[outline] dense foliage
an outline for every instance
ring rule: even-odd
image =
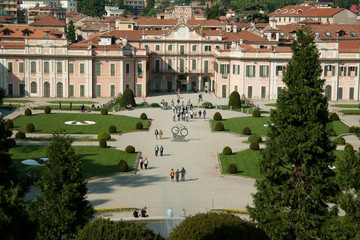
[[[106,108],[102,108],[101,111],[101,115],[107,115],[108,113],[108,109]]]
[[[27,133],[28,132],[30,133],[35,132],[35,127],[33,123],[28,123],[26,126]]]
[[[140,119],[145,120],[147,119],[147,117],[146,113],[142,113],[140,116]]]
[[[131,146],[133,145],[128,145],[125,149],[126,152],[129,153],[135,153],[135,147]]]
[[[136,106],[136,104],[133,92],[130,88],[129,88],[125,90],[121,99],[121,101],[120,106],[125,107],[130,104],[132,107]]]
[[[107,140],[110,140],[111,139],[111,135],[108,133],[104,132],[100,132],[97,137],[97,141],[98,139],[99,141],[104,138]]]
[[[227,146],[223,148],[223,154],[226,155],[231,155],[232,153],[232,149],[228,146]]]
[[[5,126],[6,130],[12,130],[14,125],[12,120],[8,119],[7,121],[6,119]]]
[[[225,128],[222,122],[217,122],[215,126],[215,131],[224,131],[225,129]]]
[[[121,159],[118,165],[118,171],[121,172],[127,172],[128,170],[128,166],[127,162],[123,159]]]
[[[246,127],[243,128],[243,134],[246,135],[251,135],[251,129],[250,128],[246,126]]]
[[[261,113],[259,109],[255,109],[252,114],[253,117],[261,117]]]
[[[107,140],[105,138],[102,138],[101,140],[100,138],[99,145],[102,149],[103,148],[107,148]]]
[[[47,105],[44,109],[44,113],[46,114],[50,114],[51,112],[51,108],[48,106]]]
[[[66,31],[66,37],[70,42],[74,42],[76,38],[75,31],[75,27],[72,20],[70,20],[70,22],[68,24]]]
[[[142,130],[143,128],[143,126],[142,122],[137,122],[135,127],[136,127],[137,130]]]
[[[116,126],[114,125],[110,125],[109,128],[109,133],[116,133]]]
[[[32,115],[32,111],[28,108],[26,108],[24,112],[24,115],[27,116],[31,116]]]
[[[24,132],[20,131],[16,133],[15,136],[16,139],[25,139],[26,138],[26,134]]]
[[[260,149],[259,144],[257,141],[254,141],[250,143],[250,149],[256,151]]]
[[[233,174],[237,173],[238,169],[237,170],[237,165],[234,163],[230,163],[228,166],[228,173]]]
[[[83,14],[89,16],[96,17],[100,17],[106,14],[105,7],[105,0],[78,0],[78,11]]]
[[[222,115],[218,112],[216,112],[213,117],[213,120],[217,121],[221,121],[222,119]]]
[[[234,91],[230,94],[229,99],[228,106],[234,108],[234,109],[238,109],[241,108],[241,104],[240,95],[237,91]]]

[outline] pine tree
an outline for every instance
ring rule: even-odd
[[[72,20],[70,20],[70,21],[67,28],[66,35],[67,39],[72,42],[74,42],[76,38],[75,33],[75,28]]]
[[[49,159],[47,163],[41,179],[37,185],[43,195],[37,197],[33,202],[31,206],[31,210],[32,214],[39,224],[39,228],[38,235],[39,239],[61,239],[63,234],[72,234],[76,232],[77,228],[82,227],[89,222],[94,213],[94,210],[85,197],[87,191],[86,184],[83,179],[81,172],[82,163],[75,154],[74,150],[71,146],[72,141],[69,137],[59,133],[55,133],[49,146],[47,153]]]
[[[136,106],[136,101],[135,103],[134,95],[131,89],[126,89],[124,92],[123,97],[122,95],[120,106],[123,106],[124,107],[128,105],[129,104],[133,105],[132,106],[132,107]]]
[[[328,167],[333,164],[335,158],[333,153],[334,145],[329,141],[330,127],[326,98],[323,94],[324,79],[320,79],[321,73],[321,68],[319,60],[319,54],[315,44],[313,34],[307,29],[300,29],[297,33],[297,39],[293,43],[291,47],[293,53],[292,58],[287,67],[283,81],[287,86],[278,97],[277,104],[277,109],[271,112],[271,120],[274,125],[269,130],[267,141],[267,146],[262,152],[260,163],[260,172],[265,178],[256,182],[257,192],[253,197],[254,207],[248,207],[252,219],[258,222],[259,226],[265,230],[271,239],[321,239],[321,227],[334,211],[329,210],[329,204],[338,192],[334,171]]]

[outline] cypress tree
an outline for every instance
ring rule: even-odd
[[[241,102],[239,93],[236,91],[234,91],[230,94],[229,99],[228,105],[229,107],[232,106],[234,108],[240,109],[241,107]]]
[[[120,106],[124,107],[128,105],[129,103],[130,105],[131,103],[132,107],[136,106],[136,101],[135,103],[134,95],[131,89],[126,89],[124,92],[123,97],[122,95]]]
[[[248,207],[252,219],[258,222],[259,226],[265,230],[271,239],[322,239],[321,227],[333,212],[329,208],[329,203],[333,202],[333,198],[338,192],[334,171],[328,167],[333,164],[335,158],[333,152],[334,146],[329,139],[330,133],[330,124],[327,106],[327,100],[323,93],[324,80],[320,79],[321,69],[318,50],[314,42],[313,34],[307,28],[298,30],[297,37],[291,47],[293,53],[292,58],[287,67],[283,81],[287,86],[278,97],[277,104],[277,109],[271,112],[271,121],[274,125],[270,127],[267,140],[267,147],[262,151],[260,163],[260,171],[264,178],[256,181],[257,193],[253,195],[254,207]]]
[[[70,21],[67,28],[66,35],[67,39],[70,41],[74,42],[76,37],[75,34],[75,28],[72,20],[70,20]]]

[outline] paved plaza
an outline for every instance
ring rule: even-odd
[[[88,179],[88,198],[95,208],[130,207],[141,208],[147,206],[149,217],[165,217],[167,208],[172,208],[176,217],[180,217],[182,209],[186,209],[187,215],[192,215],[198,212],[205,212],[213,208],[229,208],[244,209],[248,205],[252,204],[252,195],[256,190],[254,185],[255,180],[249,178],[220,175],[219,165],[217,155],[226,146],[230,146],[234,152],[248,148],[248,144],[242,142],[248,139],[236,134],[225,132],[211,132],[210,121],[216,111],[220,112],[224,118],[247,116],[246,114],[234,111],[215,109],[207,109],[206,119],[191,119],[187,122],[179,122],[188,128],[189,134],[184,142],[173,141],[171,129],[177,122],[173,122],[171,110],[162,110],[158,108],[145,108],[129,111],[123,111],[109,114],[124,115],[138,117],[144,111],[152,121],[149,131],[129,133],[111,136],[117,141],[107,143],[111,147],[123,151],[127,145],[133,145],[137,151],[141,151],[144,158],[148,158],[149,162],[148,170],[138,170],[136,174],[117,174]],[[172,182],[169,175],[171,169],[180,169],[183,167],[187,170],[185,182]],[[205,109],[196,107],[198,103],[198,94],[183,94],[180,99],[186,103],[190,100],[197,111]],[[176,102],[176,95],[166,95],[154,96],[147,99],[149,103],[159,102],[163,99],[170,103],[172,99]],[[215,98],[209,94],[204,94],[204,101],[209,101],[216,105],[226,105],[228,100]],[[340,116],[349,126],[358,124],[359,117],[355,116]],[[346,140],[353,145],[356,149],[360,147],[359,140],[354,136],[347,136]],[[133,217],[131,212],[115,214],[109,218],[117,219],[121,218],[125,219]],[[155,157],[154,150],[155,145],[164,146],[164,156]],[[10,114],[4,113],[5,118],[12,118],[23,113],[23,109]],[[162,130],[164,135],[162,140],[155,138],[155,129]],[[98,146],[97,142],[76,142],[72,145],[91,145]],[[34,105],[44,105],[47,99],[35,99]],[[257,101],[262,109],[270,109],[264,106],[265,102]],[[102,103],[109,99],[94,99]],[[136,98],[137,103],[143,102],[142,98]]]

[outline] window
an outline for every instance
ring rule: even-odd
[[[280,76],[279,75],[281,76],[282,75],[284,70],[284,66],[276,66],[276,76]]]
[[[197,63],[196,59],[192,59],[192,70],[196,70],[197,68]]]
[[[84,74],[85,72],[85,64],[84,63],[80,63],[80,74]]]
[[[171,70],[172,68],[172,59],[168,58],[167,60],[167,64],[168,68],[166,69]]]
[[[129,89],[130,88],[130,84],[128,83],[126,83],[125,86],[126,89]]]
[[[343,96],[343,88],[342,87],[338,87],[337,95],[337,99],[340,100],[342,100]]]
[[[110,93],[111,97],[115,97],[115,85],[110,85]]]
[[[192,45],[192,51],[197,51],[197,45]]]
[[[233,65],[233,74],[238,75],[239,75],[239,65]]]
[[[204,47],[204,51],[208,52],[211,51],[211,46],[209,45],[205,45]]]
[[[262,100],[264,98],[266,98],[266,86],[261,86],[261,96]]]
[[[46,74],[50,73],[49,72],[49,62],[44,62],[44,68],[43,72]]]
[[[95,72],[96,76],[100,76],[101,74],[101,63],[95,63]]]
[[[184,54],[185,50],[185,46],[184,45],[180,45],[180,54]]]
[[[344,66],[340,66],[339,69],[339,76],[346,76],[346,67]]]
[[[31,63],[31,73],[36,73],[36,63],[37,62],[33,61]]]
[[[349,90],[349,100],[354,100],[354,87],[350,87]]]
[[[282,87],[277,87],[277,95],[278,97],[281,93],[282,89]]]
[[[57,62],[57,73],[62,73],[62,62]]]
[[[249,65],[247,66],[246,67],[246,76],[249,77],[255,77],[255,66],[253,65]]]
[[[8,62],[8,72],[11,73],[13,72],[13,63],[12,62]]]
[[[32,81],[30,85],[31,89],[31,93],[32,93],[36,94],[37,92],[37,83],[34,81]]]
[[[9,83],[8,86],[8,96],[13,96],[14,94],[13,88],[13,84],[11,83]]]
[[[173,45],[169,44],[171,45],[168,45],[168,51],[172,51],[173,49]]]
[[[238,89],[238,85],[234,85],[234,91],[236,91],[237,93]]]
[[[260,77],[268,77],[268,72],[269,66],[265,65],[261,65],[260,68]]]
[[[19,62],[19,73],[24,73],[24,62]]]
[[[229,71],[230,65],[228,64],[220,64],[220,73],[224,75],[227,75],[228,74],[230,70]]]
[[[319,32],[315,32],[315,37],[319,37],[320,36]]]
[[[111,63],[110,66],[110,74],[111,76],[115,76],[115,63]]]
[[[209,71],[209,62],[210,61],[206,60],[204,62],[204,73],[208,73]]]
[[[160,51],[160,45],[156,45],[155,48],[156,51]]]
[[[358,68],[353,66],[350,66],[348,70],[348,76],[357,76],[358,74]]]
[[[184,67],[185,63],[184,65],[184,59],[180,59],[179,62],[179,71],[182,73],[184,73]]]
[[[131,26],[129,23],[128,28],[129,29],[131,29],[132,24]]]
[[[137,74],[139,78],[140,76],[140,79],[143,75],[143,71],[142,68],[143,70],[142,63],[137,63]]]
[[[96,97],[101,97],[101,85],[97,84],[96,87]]]
[[[80,85],[80,97],[84,97],[85,95],[85,85]]]
[[[74,85],[72,83],[70,86],[69,84],[68,93],[69,98],[70,97],[74,97],[74,91],[75,93],[74,89]]]
[[[350,32],[350,34],[352,37],[356,37],[356,33],[354,32]]]
[[[327,37],[331,37],[331,33],[329,32],[327,32],[325,33]]]
[[[252,86],[248,86],[248,90],[247,94],[248,96],[246,97],[251,98],[252,98]]]
[[[69,63],[69,73],[72,74],[74,73],[74,63]]]
[[[325,65],[324,72],[324,76],[328,76],[328,72],[331,72],[331,76],[334,76],[335,74],[335,66],[333,65]]]
[[[160,61],[161,60],[157,59],[155,61],[155,72],[158,72],[156,73],[160,72]]]
[[[214,62],[214,71],[217,72],[218,72],[218,64],[215,60]]]

